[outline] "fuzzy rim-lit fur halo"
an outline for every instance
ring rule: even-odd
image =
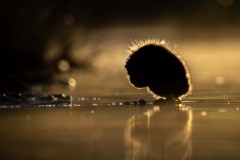
[[[176,51],[176,47],[173,48],[170,44],[171,43],[164,41],[166,40],[161,40],[155,38],[151,39],[139,40],[134,40],[133,39],[132,44],[127,52],[127,56],[125,59],[124,63],[125,69],[127,63],[133,54],[141,48],[145,46],[152,45],[161,47],[165,49],[171,54],[175,56],[180,62],[184,68],[186,75],[185,74],[187,81],[189,87],[187,92],[178,97],[178,99],[181,99],[185,97],[190,94],[191,94],[192,90],[192,86],[190,74],[185,62]],[[149,86],[147,86],[147,88],[148,92],[154,96],[154,98],[159,99],[157,98],[162,98],[164,99],[168,97],[162,97],[161,95],[157,95],[157,94],[150,90]],[[137,87],[132,84],[130,80],[130,74],[129,76],[127,69],[126,71],[126,75],[129,82],[132,85],[136,88],[141,89],[145,87]]]

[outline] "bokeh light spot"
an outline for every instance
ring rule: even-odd
[[[58,64],[58,70],[62,72],[66,72],[70,70],[70,66],[68,61],[63,59],[59,61]]]
[[[207,112],[205,111],[203,111],[199,114],[201,114],[201,116],[207,116]]]
[[[76,80],[73,78],[69,78],[68,82],[69,86],[70,87],[71,87],[75,88],[77,84]]]

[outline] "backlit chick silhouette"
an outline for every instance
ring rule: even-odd
[[[136,45],[131,49],[130,54],[126,60],[125,68],[127,69],[129,80],[135,87],[139,88],[148,87],[149,92],[153,94],[155,97],[159,97],[167,99],[174,99],[172,100],[180,99],[185,96],[191,92],[191,85],[190,78],[187,67],[181,58],[175,53],[172,52],[164,42],[165,41],[159,42],[156,40],[150,40],[141,42]]]

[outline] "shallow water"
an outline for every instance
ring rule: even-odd
[[[179,107],[171,103],[164,103],[158,106],[152,105],[153,99],[146,97],[147,104],[143,106],[135,105],[132,101],[138,101],[137,96],[129,97],[130,96],[96,97],[72,97],[68,103],[60,101],[58,104],[51,102],[44,104],[27,105],[19,103],[16,105],[4,105],[5,107],[0,110],[0,121],[1,125],[0,136],[1,147],[0,152],[1,159],[104,159],[126,159],[130,160],[139,159],[168,159],[175,160],[180,159],[184,160],[189,159],[240,159],[240,131],[239,127],[240,119],[240,107],[239,98],[235,97],[215,98],[202,98],[198,95],[184,99]],[[123,102],[129,102],[131,105],[124,105]]]

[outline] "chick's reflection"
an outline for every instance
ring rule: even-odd
[[[127,126],[125,130],[125,135],[126,153],[127,159],[131,160],[148,159],[154,159],[169,160],[167,159],[176,160],[185,160],[190,159],[192,149],[191,146],[191,133],[192,113],[191,109],[186,107],[177,109],[173,106],[156,106],[152,108],[141,114],[132,116],[127,122]]]

